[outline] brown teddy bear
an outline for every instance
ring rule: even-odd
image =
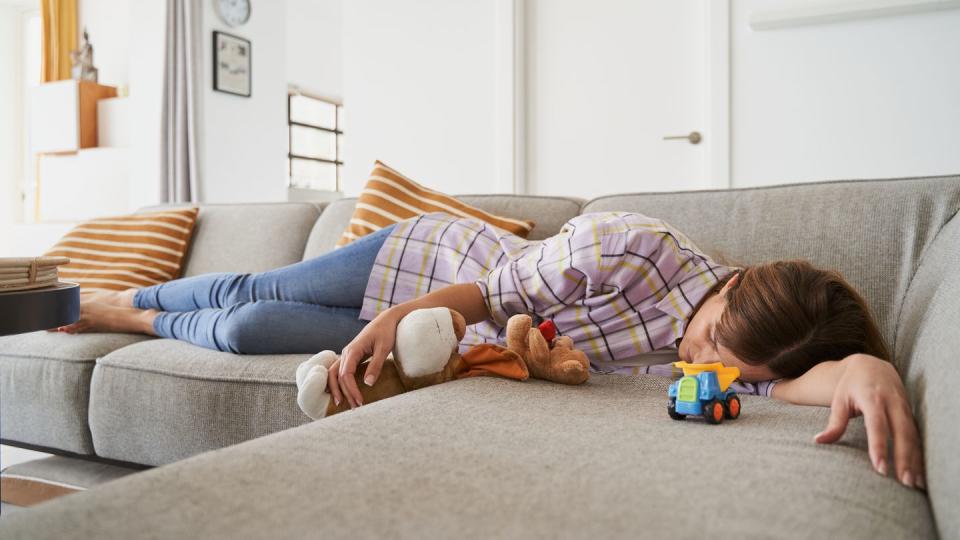
[[[455,379],[476,376],[499,376],[523,381],[530,376],[567,384],[580,384],[588,378],[588,361],[583,353],[574,349],[569,338],[563,337],[547,340],[540,330],[532,328],[532,319],[525,315],[516,315],[509,320],[507,330],[508,348],[492,344],[484,344],[473,347],[463,355],[458,354],[458,346],[466,332],[466,322],[458,312],[445,308],[432,308],[413,311],[402,319],[397,328],[394,350],[382,367],[380,375],[373,387],[362,383],[368,363],[362,362],[354,374],[365,404],[413,390]],[[303,412],[314,420],[349,409],[345,400],[337,407],[327,391],[327,370],[338,358],[334,351],[324,351],[303,362],[297,369],[298,404]]]
[[[552,322],[548,321],[534,329],[530,315],[517,314],[511,317],[508,321],[506,333],[508,350],[516,353],[523,359],[532,377],[565,384],[576,385],[585,382],[589,377],[589,360],[583,352],[574,348],[572,339],[566,336],[556,336],[556,329]]]

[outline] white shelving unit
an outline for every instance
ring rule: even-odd
[[[34,221],[38,224],[54,225],[56,229],[80,221],[99,216],[129,213],[130,164],[128,147],[131,135],[130,110],[128,97],[115,97],[116,91],[110,87],[74,81],[59,81],[38,86],[31,97],[33,110],[31,148],[37,155],[37,183]]]

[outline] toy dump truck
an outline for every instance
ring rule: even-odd
[[[730,385],[740,374],[738,367],[725,367],[722,363],[696,364],[685,362],[674,362],[674,366],[682,369],[684,376],[671,384],[668,390],[668,414],[674,420],[684,420],[688,415],[703,416],[709,424],[720,424],[725,418],[736,419],[740,414],[740,399],[733,390],[729,389]]]

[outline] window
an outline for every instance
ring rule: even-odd
[[[332,102],[296,91],[291,91],[288,96],[288,187],[295,188],[328,191],[339,191],[343,164],[342,155],[343,141],[342,120],[342,106]]]

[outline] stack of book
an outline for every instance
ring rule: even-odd
[[[5,292],[55,286],[58,282],[58,266],[69,263],[70,259],[66,257],[38,257],[34,258],[0,258],[0,292]]]

